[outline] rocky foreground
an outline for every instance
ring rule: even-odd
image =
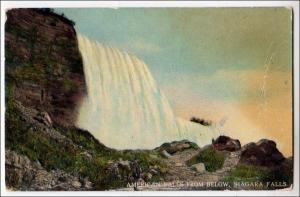
[[[250,143],[242,147],[239,141],[230,138],[226,136],[221,136],[211,144],[202,148],[192,148],[191,143],[187,141],[173,142],[167,148],[163,145],[157,149],[162,151],[166,158],[168,172],[165,177],[164,181],[156,183],[152,183],[138,182],[136,187],[133,186],[121,189],[126,191],[131,190],[149,190],[153,191],[158,190],[166,191],[177,190],[257,190],[280,189],[290,187],[293,169],[292,157],[287,159],[277,150],[275,142],[265,139],[263,139],[256,143]],[[214,170],[210,170],[204,163],[211,165],[207,160],[201,161],[197,160],[202,154],[206,154],[207,150],[210,153],[208,157],[214,158],[216,154],[224,155],[223,161],[220,167]],[[220,161],[212,159],[212,162],[218,163]],[[196,164],[190,163],[196,159]],[[238,174],[239,170],[241,174]],[[168,153],[173,153],[172,155]]]
[[[279,189],[290,187],[292,182],[293,164],[292,158],[286,158],[277,150],[275,142],[265,139],[255,143],[250,143],[242,147],[239,141],[225,136],[221,136],[215,140],[211,144],[201,148],[195,144],[186,140],[164,144],[153,150],[130,150],[118,151],[106,147],[95,139],[86,131],[79,130],[75,128],[60,128],[54,125],[47,113],[28,108],[17,102],[13,102],[12,109],[8,109],[8,115],[14,115],[14,122],[6,121],[10,126],[14,125],[15,128],[6,128],[11,131],[14,129],[14,133],[6,133],[6,158],[5,162],[6,174],[6,184],[9,189],[29,191],[59,191],[114,190],[191,190],[250,189]],[[16,129],[22,132],[20,135]],[[34,137],[38,141],[32,141]]]

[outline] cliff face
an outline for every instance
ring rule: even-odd
[[[73,27],[74,23],[63,16],[57,14],[48,9],[13,9],[6,12],[7,18],[5,26],[5,59],[6,83],[7,91],[11,91],[13,98],[19,101],[24,105],[30,107],[43,111],[47,111],[54,122],[59,124],[70,125],[74,123],[76,116],[76,109],[84,95],[86,91],[81,56],[78,49],[76,33]]]

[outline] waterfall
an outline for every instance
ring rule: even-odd
[[[77,126],[89,131],[101,142],[110,147],[118,149],[151,149],[160,145],[165,142],[186,139],[195,142],[201,146],[210,143],[215,133],[211,127],[206,127],[202,125],[179,119],[175,117],[167,99],[157,85],[146,64],[134,56],[115,48],[103,45],[97,42],[92,41],[82,35],[78,35],[79,49],[83,59],[85,77],[87,85],[87,96],[81,105],[78,116]]]

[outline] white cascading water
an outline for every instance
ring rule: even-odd
[[[103,45],[97,42],[92,41],[82,35],[78,35],[79,48],[83,59],[85,77],[87,85],[87,95],[80,108],[77,123],[78,126],[89,131],[101,142],[110,147],[118,149],[151,149],[161,145],[162,143],[185,139],[196,143],[201,146],[211,143],[211,139],[216,136],[213,128],[183,120],[175,117],[167,99],[157,86],[146,64],[142,61],[133,56],[114,48]]]

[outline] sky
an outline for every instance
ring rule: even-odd
[[[235,138],[239,138],[242,144],[266,138],[276,141],[278,148],[287,156],[292,155],[292,41],[291,10],[284,8],[121,8],[117,9],[105,8],[59,8],[55,12],[62,13],[75,22],[75,28],[77,32],[107,45],[113,46],[133,54],[143,60],[148,66],[159,86],[165,93],[176,115],[188,120],[193,116],[211,120],[216,124],[220,125],[220,134],[225,134]]]

